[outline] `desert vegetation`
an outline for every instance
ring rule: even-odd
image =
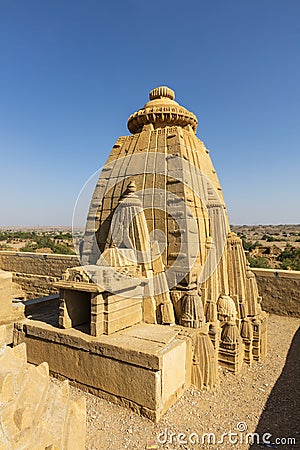
[[[71,230],[50,230],[46,229],[44,230],[40,229],[36,230],[6,230],[2,229],[0,232],[0,250],[11,250],[25,252],[50,253],[63,254],[75,254],[73,243],[73,238]]]
[[[270,268],[274,268],[286,270],[300,270],[300,225],[264,225],[250,226],[244,225],[242,226],[233,226],[232,229],[241,237],[246,255],[251,267]]]
[[[241,226],[232,226],[232,230],[242,239],[243,245],[246,255],[251,267],[270,268],[274,268],[288,270],[300,270],[300,225],[245,225]],[[74,248],[73,237],[71,228],[65,227],[59,228],[51,227],[21,228],[0,228],[0,250],[6,250],[28,252],[46,253],[67,254],[75,254]],[[75,231],[75,238],[81,237],[84,231],[79,229]]]

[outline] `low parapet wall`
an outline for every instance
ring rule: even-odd
[[[77,266],[75,265],[80,265],[77,256],[75,255],[50,254],[25,252],[0,251],[0,269],[12,272],[27,273],[38,275],[44,275],[56,277],[60,277],[67,268]]]
[[[68,268],[80,265],[76,255],[45,254],[4,251],[0,251],[0,270],[5,270],[13,273],[13,282],[21,288],[27,299],[55,294],[59,291],[53,286],[53,282],[61,279],[63,272]],[[291,271],[253,268],[252,270],[256,277],[260,294],[263,298],[263,309],[271,313],[300,317],[300,271]]]
[[[259,292],[263,299],[262,302],[263,309],[268,312],[280,315],[287,315],[296,317],[300,317],[300,271],[295,271],[253,268],[252,270],[256,277]]]
[[[15,296],[23,295],[27,299],[54,294],[59,290],[52,284],[59,280],[66,269],[72,267],[80,265],[76,255],[47,254],[24,252],[0,251],[0,270],[5,270],[13,273],[13,281],[15,285]]]

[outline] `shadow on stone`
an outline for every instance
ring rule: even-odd
[[[25,307],[25,316],[30,319],[44,322],[54,326],[58,326],[59,306],[59,294],[47,296],[25,301],[24,303]]]
[[[299,358],[300,344],[300,327],[295,334],[287,356],[285,365],[280,376],[277,381],[268,399],[263,412],[260,418],[256,431],[259,435],[261,440],[264,433],[268,433],[273,436],[268,439],[272,444],[270,445],[261,443],[260,445],[256,444],[252,445],[250,449],[274,448],[281,449],[285,448],[290,450],[299,448],[299,402],[300,398],[299,381],[300,362]],[[296,442],[289,441],[288,438],[294,438]],[[275,439],[282,439],[281,443]]]

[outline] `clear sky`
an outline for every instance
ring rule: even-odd
[[[176,99],[197,115],[199,120],[198,135],[209,149],[223,188],[232,224],[300,223],[300,151],[300,89],[300,0],[227,0],[153,1],[39,0],[0,0],[0,161],[1,165],[0,226],[70,225],[74,206],[79,191],[90,175],[104,163],[117,137],[128,133],[126,125],[129,115],[144,105],[152,88],[161,85],[168,85],[176,91]]]

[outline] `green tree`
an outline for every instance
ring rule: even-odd
[[[277,260],[281,262],[281,268],[285,270],[287,269],[296,270],[300,270],[300,248],[293,247],[289,243],[286,247],[282,252],[277,258]]]
[[[253,242],[249,241],[248,241],[244,238],[242,238],[242,242],[244,250],[249,252],[258,247],[262,245],[258,243],[260,242],[251,243]]]
[[[257,257],[247,256],[247,258],[249,262],[251,267],[256,268],[270,268],[270,265],[268,259],[264,257],[258,256]]]

